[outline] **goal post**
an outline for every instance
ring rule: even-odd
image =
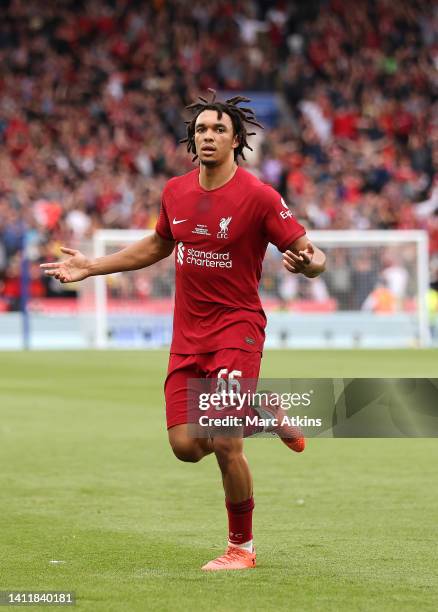
[[[281,255],[272,245],[268,248],[259,290],[268,319],[266,348],[379,348],[424,347],[431,344],[427,304],[427,293],[429,285],[428,237],[426,232],[418,230],[309,230],[309,239],[327,253],[328,260],[327,271],[318,279],[307,279],[301,275],[287,274],[282,265]],[[81,298],[89,345],[99,348],[154,348],[168,345],[171,339],[174,283],[174,257],[170,257],[142,271],[96,277],[81,285]],[[120,249],[151,234],[153,230],[112,230],[95,231],[92,243],[93,257],[100,257]]]
[[[333,247],[344,245],[354,249],[361,246],[386,247],[390,248],[393,244],[397,249],[396,256],[403,261],[403,256],[401,256],[400,249],[410,244],[415,245],[415,258],[411,272],[412,277],[416,279],[412,292],[412,296],[415,301],[415,312],[417,320],[418,338],[418,345],[424,347],[430,345],[430,334],[427,298],[430,280],[429,271],[429,243],[427,231],[419,230],[326,230],[309,232],[309,238],[317,245]]]
[[[105,256],[109,250],[118,250],[126,246],[142,239],[148,235],[152,234],[154,230],[129,230],[105,229],[96,231],[93,236],[93,255],[95,258]],[[108,314],[107,291],[107,281],[106,276],[96,276],[94,280],[95,304],[95,338],[94,342],[96,348],[108,348]]]

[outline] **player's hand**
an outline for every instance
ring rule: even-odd
[[[40,265],[46,275],[51,276],[57,279],[62,283],[74,282],[82,280],[86,278],[90,275],[90,260],[83,255],[80,251],[64,247],[60,247],[62,252],[70,256],[69,258],[63,261],[46,263]]]
[[[312,261],[314,253],[313,245],[309,243],[304,251],[303,249],[297,253],[288,250],[283,253],[283,264],[286,269],[290,272],[296,274],[301,273],[305,273],[306,269]]]

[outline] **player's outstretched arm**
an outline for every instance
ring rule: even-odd
[[[71,256],[63,261],[46,263],[41,265],[47,275],[55,277],[63,283],[79,281],[87,277],[139,269],[149,266],[170,255],[174,247],[174,242],[165,240],[155,233],[113,254],[94,259],[89,259],[78,250],[62,247],[60,251]]]
[[[296,240],[291,246],[289,250],[286,250],[283,254],[283,266],[289,271],[296,274],[301,273],[310,279],[319,275],[326,269],[326,257],[324,253],[310,242],[305,234]]]

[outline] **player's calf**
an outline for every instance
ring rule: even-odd
[[[240,437],[236,438],[232,437],[216,437],[212,439],[213,447],[217,462],[221,472],[226,495],[228,499],[236,500],[240,501],[246,499],[252,495],[252,480],[247,460],[243,452],[243,439]]]

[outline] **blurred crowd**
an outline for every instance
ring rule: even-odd
[[[97,228],[154,228],[162,189],[169,177],[189,171],[194,166],[180,140],[185,134],[185,106],[210,87],[220,90],[271,92],[277,96],[281,111],[277,125],[257,136],[257,148],[246,167],[279,190],[299,218],[309,229],[426,229],[429,233],[433,280],[438,281],[438,185],[433,173],[438,159],[437,116],[438,10],[429,0],[365,0],[353,3],[346,0],[271,1],[267,0],[87,0],[0,0],[0,300],[10,308],[16,308],[20,293],[21,250],[25,236],[29,258],[32,296],[64,295],[69,289],[39,274],[38,262],[59,256],[59,245],[77,246],[89,239]],[[160,268],[150,286],[159,286]]]

